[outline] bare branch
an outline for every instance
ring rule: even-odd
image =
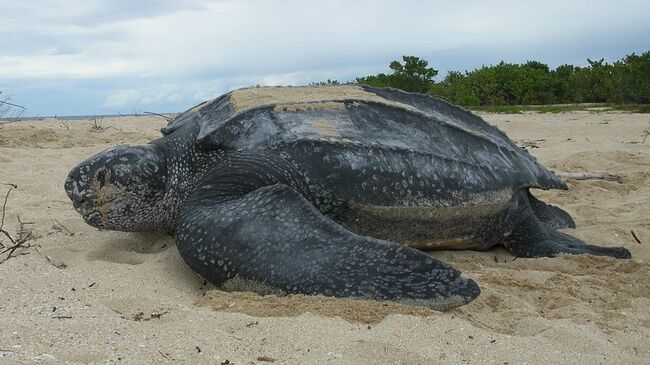
[[[8,116],[9,121],[14,121],[20,118],[26,110],[26,108],[20,105],[10,102],[11,96],[4,96],[0,101],[0,117]],[[0,93],[1,95],[1,90]]]
[[[0,221],[0,231],[2,231],[4,226],[4,223],[6,206],[8,199],[9,196],[12,190],[12,188],[10,188],[7,192],[5,198],[4,197],[4,202],[2,208],[2,215]]]
[[[70,127],[68,125],[64,120],[60,120],[61,125],[62,125],[67,129],[65,130],[70,131]]]
[[[12,103],[5,101],[0,100],[0,104],[8,105],[10,106],[17,107],[22,109],[26,109],[25,107],[17,104]]]
[[[172,121],[174,118],[172,117],[157,113],[145,111],[143,111],[143,114],[147,114],[159,116],[164,118],[168,121]]]
[[[19,223],[18,234],[18,238],[14,238],[9,232],[4,229],[4,222],[6,211],[6,207],[9,195],[13,189],[13,185],[7,192],[2,207],[2,214],[0,220],[0,233],[4,234],[11,242],[11,246],[6,246],[0,242],[0,248],[3,249],[0,253],[0,255],[7,253],[7,256],[1,262],[8,260],[13,256],[16,250],[22,247],[31,247],[27,242],[35,238],[32,231],[25,226],[35,223],[31,222],[23,222],[18,215],[17,219]]]

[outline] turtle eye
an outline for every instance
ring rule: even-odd
[[[145,160],[140,166],[142,172],[149,176],[154,174],[158,172],[159,171],[159,167],[154,161],[150,160]]]

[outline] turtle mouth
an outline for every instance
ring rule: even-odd
[[[95,211],[96,211],[95,206],[91,203],[90,199],[82,198],[78,200],[77,199],[73,200],[73,206],[76,211],[83,216],[89,215],[90,214]]]
[[[102,221],[104,217],[108,212],[108,208],[118,197],[114,197],[108,200],[103,201],[98,204],[95,204],[92,199],[84,198],[77,200],[73,200],[73,205],[74,209],[78,212],[87,223],[95,226],[99,225]]]
[[[85,222],[90,225],[99,228],[100,225],[102,220],[101,214],[97,211],[94,211],[90,213],[82,216]]]

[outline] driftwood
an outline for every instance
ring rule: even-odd
[[[564,179],[581,180],[603,180],[616,182],[620,183],[621,181],[620,176],[614,175],[604,172],[589,172],[579,173],[559,172],[554,173],[560,177]]]

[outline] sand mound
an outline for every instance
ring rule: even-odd
[[[159,137],[158,128],[163,128],[166,124],[160,122],[160,117],[147,117],[140,117],[143,124],[142,128],[124,128],[124,124],[128,123],[129,117],[99,119],[95,121],[88,120],[84,121],[71,121],[48,119],[42,122],[28,122],[0,123],[0,147],[16,147],[64,149],[68,148],[110,144],[129,143],[135,144],[148,142]]]

